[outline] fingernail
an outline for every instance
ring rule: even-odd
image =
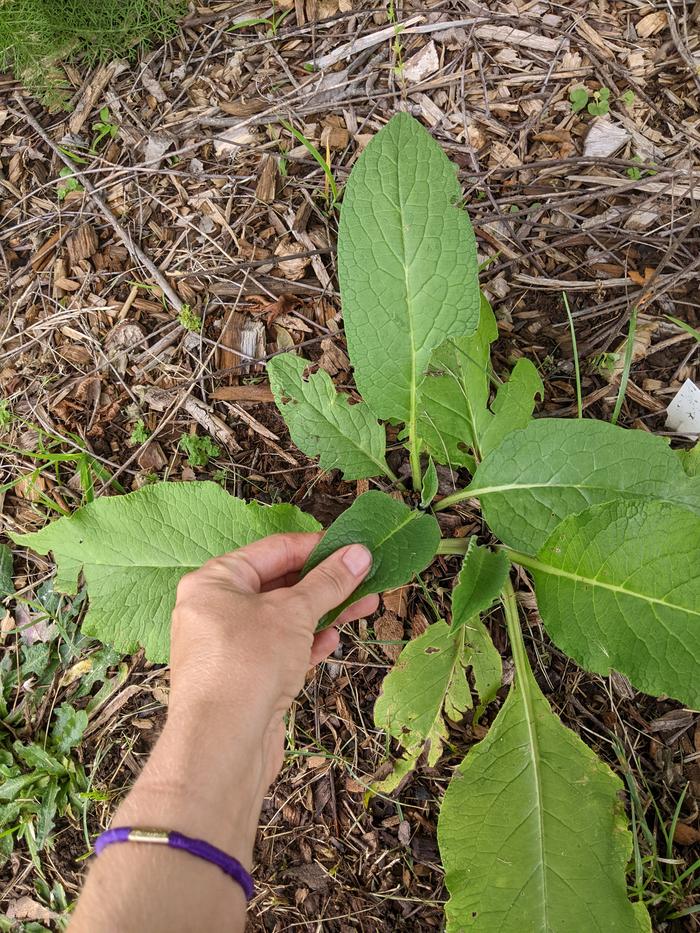
[[[358,544],[354,544],[347,548],[342,555],[343,562],[348,569],[354,576],[361,577],[365,576],[371,565],[372,561],[372,556],[369,550],[365,546]]]

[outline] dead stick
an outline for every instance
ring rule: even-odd
[[[176,311],[180,312],[183,307],[183,303],[163,274],[153,262],[133,240],[128,231],[122,227],[113,213],[97,192],[90,180],[74,163],[50,138],[28,109],[20,96],[16,95],[15,99],[23,112],[24,118],[29,125],[36,131],[60,160],[67,166],[83,186],[123,243],[134,260],[142,265],[150,274]],[[14,115],[21,120],[23,115],[11,110]]]

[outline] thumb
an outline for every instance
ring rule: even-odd
[[[336,551],[307,574],[307,575],[292,588],[312,609],[316,620],[348,599],[366,576],[372,564],[372,553],[362,544],[351,544]]]

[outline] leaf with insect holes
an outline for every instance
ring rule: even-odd
[[[338,235],[338,268],[346,337],[358,389],[377,418],[414,423],[416,416],[417,393],[434,350],[448,338],[471,334],[477,326],[479,311],[476,246],[469,218],[459,203],[462,195],[454,166],[423,126],[406,113],[398,114],[371,140],[352,170],[344,192]]]
[[[509,574],[510,562],[507,556],[501,551],[493,551],[478,544],[476,538],[472,537],[463,561],[459,578],[459,584],[453,595],[453,610],[452,629],[455,630],[473,617],[489,610],[498,599]]]
[[[622,783],[596,755],[554,715],[529,670],[523,682],[516,681],[484,740],[469,751],[455,772],[445,794],[438,820],[438,841],[450,897],[446,907],[448,933],[470,930],[485,933],[551,933],[555,931],[649,933],[651,927],[644,907],[627,900],[625,870],[633,848],[621,799]]]
[[[328,627],[347,606],[366,595],[397,588],[407,583],[430,563],[436,554],[440,538],[440,529],[434,517],[411,509],[403,503],[382,492],[370,491],[358,497],[352,504],[329,528],[306,562],[303,573],[307,573],[341,547],[354,543],[364,544],[370,551],[374,560],[368,576],[345,602],[323,618],[319,624],[318,630]]]
[[[549,538],[535,559],[523,563],[533,572],[540,615],[552,640],[586,670],[606,675],[613,669],[623,673],[637,689],[653,695],[666,694],[696,709],[700,706],[700,515],[662,501],[618,500],[600,504],[562,521]]]
[[[472,694],[465,672],[472,670],[480,711],[494,698],[501,682],[502,667],[500,656],[478,614],[464,615],[472,612],[474,604],[471,580],[473,564],[465,559],[452,598],[452,628],[440,620],[429,626],[425,632],[404,647],[394,667],[385,678],[374,711],[375,724],[395,738],[406,751],[398,763],[399,767],[379,786],[383,792],[391,792],[405,774],[405,764],[416,760],[428,742],[427,765],[434,766],[441,756],[448,733],[445,717],[455,722],[460,721],[465,711],[472,708]]]
[[[536,369],[530,361],[523,359],[518,361],[508,381],[500,385],[490,409],[488,405],[490,389],[490,345],[498,336],[496,319],[488,302],[482,295],[479,327],[474,335],[445,342],[433,355],[428,373],[419,393],[419,433],[426,448],[438,462],[453,466],[467,466],[473,473],[478,460],[499,443],[506,434],[526,425],[532,417],[536,396],[542,396],[543,386]]]
[[[84,574],[89,597],[89,608],[82,631],[128,654],[143,646],[149,661],[165,663],[169,654],[170,618],[180,577],[212,558],[277,532],[320,530],[317,521],[289,504],[266,506],[232,497],[214,482],[155,484],[124,496],[97,499],[68,517],[58,519],[37,532],[11,536],[16,543],[44,554],[52,551],[57,565],[55,590],[75,594],[80,573]]]
[[[338,392],[329,375],[322,369],[304,379],[304,372],[310,364],[305,360],[292,354],[281,354],[271,359],[267,365],[271,388],[278,408],[288,426],[292,440],[309,457],[319,457],[319,466],[324,470],[341,469],[345,481],[391,474],[385,459],[386,429],[379,424],[365,403],[351,404],[348,396]]]
[[[616,498],[648,497],[673,502],[700,512],[700,482],[687,476],[679,459],[662,438],[637,430],[628,430],[599,421],[548,418],[533,421],[524,429],[511,433],[480,464],[467,491],[481,500],[484,517],[492,531],[507,545],[534,555],[561,520],[594,504]]]

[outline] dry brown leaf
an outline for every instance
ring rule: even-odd
[[[321,342],[322,355],[319,360],[319,366],[332,376],[336,375],[340,372],[349,372],[351,367],[349,359],[341,347],[338,346],[336,341],[331,338],[324,338]]]
[[[382,594],[382,598],[385,609],[395,614],[400,620],[405,617],[407,605],[408,586],[402,586],[398,588]]]
[[[282,260],[277,262],[277,267],[284,278],[293,281],[297,281],[303,278],[310,263],[310,258],[307,254],[296,258],[291,258]],[[298,254],[306,253],[305,247],[299,243],[295,242],[288,238],[284,238],[278,245],[275,250],[275,256],[295,257]]]
[[[690,846],[700,842],[700,829],[680,822],[676,824],[674,832],[673,841],[677,844],[683,846]]]
[[[139,455],[137,461],[140,468],[147,473],[157,472],[163,468],[167,463],[167,459],[160,444],[156,441],[151,441]]]
[[[374,621],[374,629],[377,640],[385,643],[380,645],[381,650],[390,661],[395,662],[399,656],[403,647],[404,629],[403,623],[398,619],[395,613],[386,610],[379,618]]]

